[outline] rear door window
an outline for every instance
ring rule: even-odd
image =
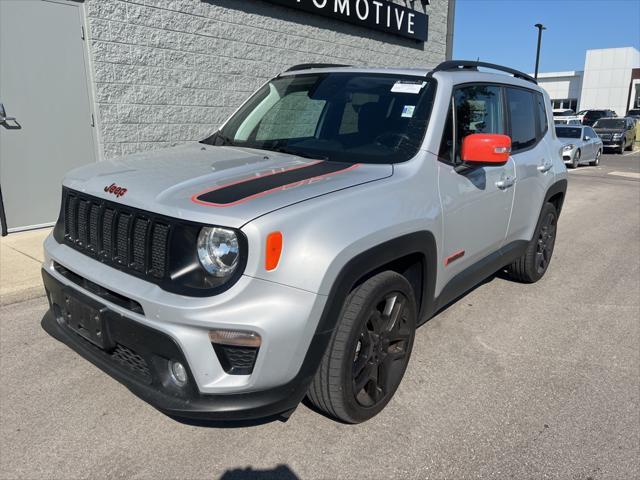
[[[534,101],[534,92],[522,89],[514,88],[506,88],[507,104],[510,117],[510,124],[512,144],[512,152],[522,151],[532,147],[537,143],[537,119]]]

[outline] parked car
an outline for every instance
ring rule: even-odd
[[[495,271],[504,270],[515,280],[533,284],[546,273],[553,254],[558,219],[567,187],[567,175],[553,127],[549,96],[527,74],[481,62],[450,61],[432,70],[356,68],[321,65],[298,65],[272,79],[241,106],[217,132],[198,143],[101,162],[72,171],[64,178],[60,215],[52,235],[45,242],[43,276],[50,308],[42,323],[45,330],[129,388],[135,394],[165,413],[178,417],[235,420],[289,415],[306,395],[321,412],[352,424],[372,418],[388,404],[403,377],[414,343],[416,327]],[[479,67],[501,70],[512,75],[477,71]],[[80,401],[70,393],[68,404]]]
[[[589,164],[593,166],[599,165],[600,158],[603,149],[603,145],[602,141],[591,127],[585,126],[556,126],[556,135],[563,144],[562,149],[562,155],[564,162],[573,168],[577,168],[581,164]]]
[[[636,121],[640,121],[640,109],[630,109],[627,113],[627,117],[635,119]]]
[[[578,126],[582,125],[581,120],[576,117],[561,117],[559,118],[554,118],[554,124],[557,125],[573,125]]]
[[[603,110],[587,110],[582,113],[581,111],[581,118],[580,116],[582,124],[589,126],[593,126],[595,122],[601,118],[609,118],[618,117],[614,111],[607,109]]]
[[[566,121],[569,119],[573,119],[577,118],[575,113],[573,110],[569,109],[554,109],[552,110],[553,114],[554,123],[561,121]]]
[[[603,118],[599,120],[594,124],[593,128],[601,139],[605,148],[611,148],[615,149],[622,154],[626,148],[632,150],[636,137],[636,132],[634,119],[624,117],[622,118]]]

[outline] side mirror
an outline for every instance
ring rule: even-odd
[[[587,135],[584,137],[584,141],[588,141],[591,140],[591,137]]]
[[[510,136],[499,134],[472,134],[467,136],[463,139],[461,151],[461,158],[464,163],[470,166],[497,166],[504,165],[510,157],[512,144]]]

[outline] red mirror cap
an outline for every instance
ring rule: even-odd
[[[507,162],[511,153],[511,139],[509,136],[500,134],[472,134],[467,136],[463,140],[461,154],[462,161],[469,163],[475,163],[499,165],[503,164]]]

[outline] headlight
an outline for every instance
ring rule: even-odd
[[[218,227],[203,227],[200,231],[197,241],[197,252],[200,263],[206,272],[215,277],[226,277],[231,275],[237,267],[239,256],[239,245],[238,238],[234,231]]]
[[[562,150],[564,154],[564,152],[568,152],[574,149],[575,147],[575,145],[571,144],[568,145],[565,145]]]

